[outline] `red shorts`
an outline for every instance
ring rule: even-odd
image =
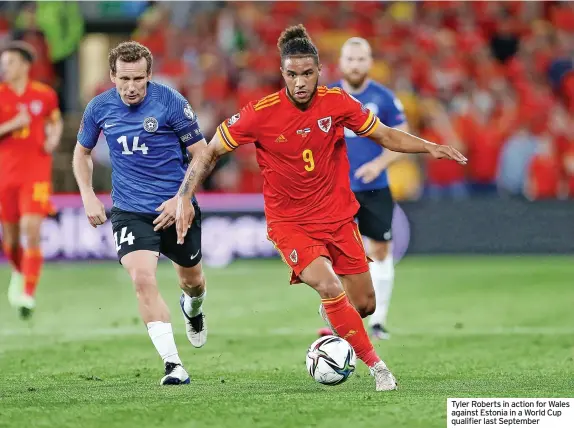
[[[268,238],[272,241],[282,257],[284,262],[288,264],[291,269],[291,284],[301,283],[300,274],[312,261],[321,256],[328,258],[332,263],[334,271],[338,275],[360,274],[369,271],[369,260],[366,255],[361,236],[357,224],[351,220],[342,224],[335,225],[315,224],[302,226],[288,223],[275,223],[268,227]]]
[[[51,183],[48,181],[37,181],[39,182],[21,183],[8,183],[4,185],[0,182],[0,221],[8,223],[17,223],[23,215],[30,214],[37,214],[45,216],[54,212],[53,206],[50,201],[51,189]]]

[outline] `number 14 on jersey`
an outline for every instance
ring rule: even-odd
[[[132,141],[132,145],[131,152],[128,146],[128,136],[122,136],[116,140],[123,146],[122,154],[127,155],[131,155],[137,151],[141,151],[143,155],[147,155],[148,147],[143,143],[139,146],[139,137],[134,137]]]

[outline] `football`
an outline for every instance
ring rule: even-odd
[[[312,343],[307,352],[306,361],[307,370],[311,376],[318,382],[322,384],[331,386],[343,383],[351,376],[355,369],[356,361],[356,355],[354,350],[347,341],[337,336],[329,335],[320,338]]]

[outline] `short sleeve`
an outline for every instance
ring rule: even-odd
[[[341,101],[339,105],[342,110],[343,121],[343,125],[354,132],[358,136],[366,137],[373,133],[380,123],[378,118],[370,110],[365,107],[357,100],[346,92],[342,90],[341,93]]]
[[[217,132],[224,143],[225,148],[231,151],[242,145],[256,142],[255,131],[255,117],[256,113],[251,103],[246,106],[238,113],[234,115],[225,121],[218,127]]]
[[[406,122],[406,116],[405,118],[404,108],[400,100],[390,91],[385,98],[385,104],[382,109],[379,109],[379,119],[387,126],[392,127],[396,127],[402,125]]]
[[[101,131],[95,119],[95,103],[93,99],[87,106],[84,112],[80,125],[77,137],[77,141],[84,147],[88,149],[93,149],[96,145]]]
[[[172,90],[168,103],[168,123],[172,128],[174,132],[185,146],[188,147],[200,141],[204,138],[199,126],[197,116],[185,98],[176,91]]]

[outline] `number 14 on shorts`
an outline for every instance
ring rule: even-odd
[[[123,227],[119,233],[120,233],[118,241],[118,232],[114,232],[114,237],[116,245],[116,251],[120,251],[122,244],[126,243],[126,241],[128,245],[133,245],[135,238],[132,232],[127,233],[127,227]]]

